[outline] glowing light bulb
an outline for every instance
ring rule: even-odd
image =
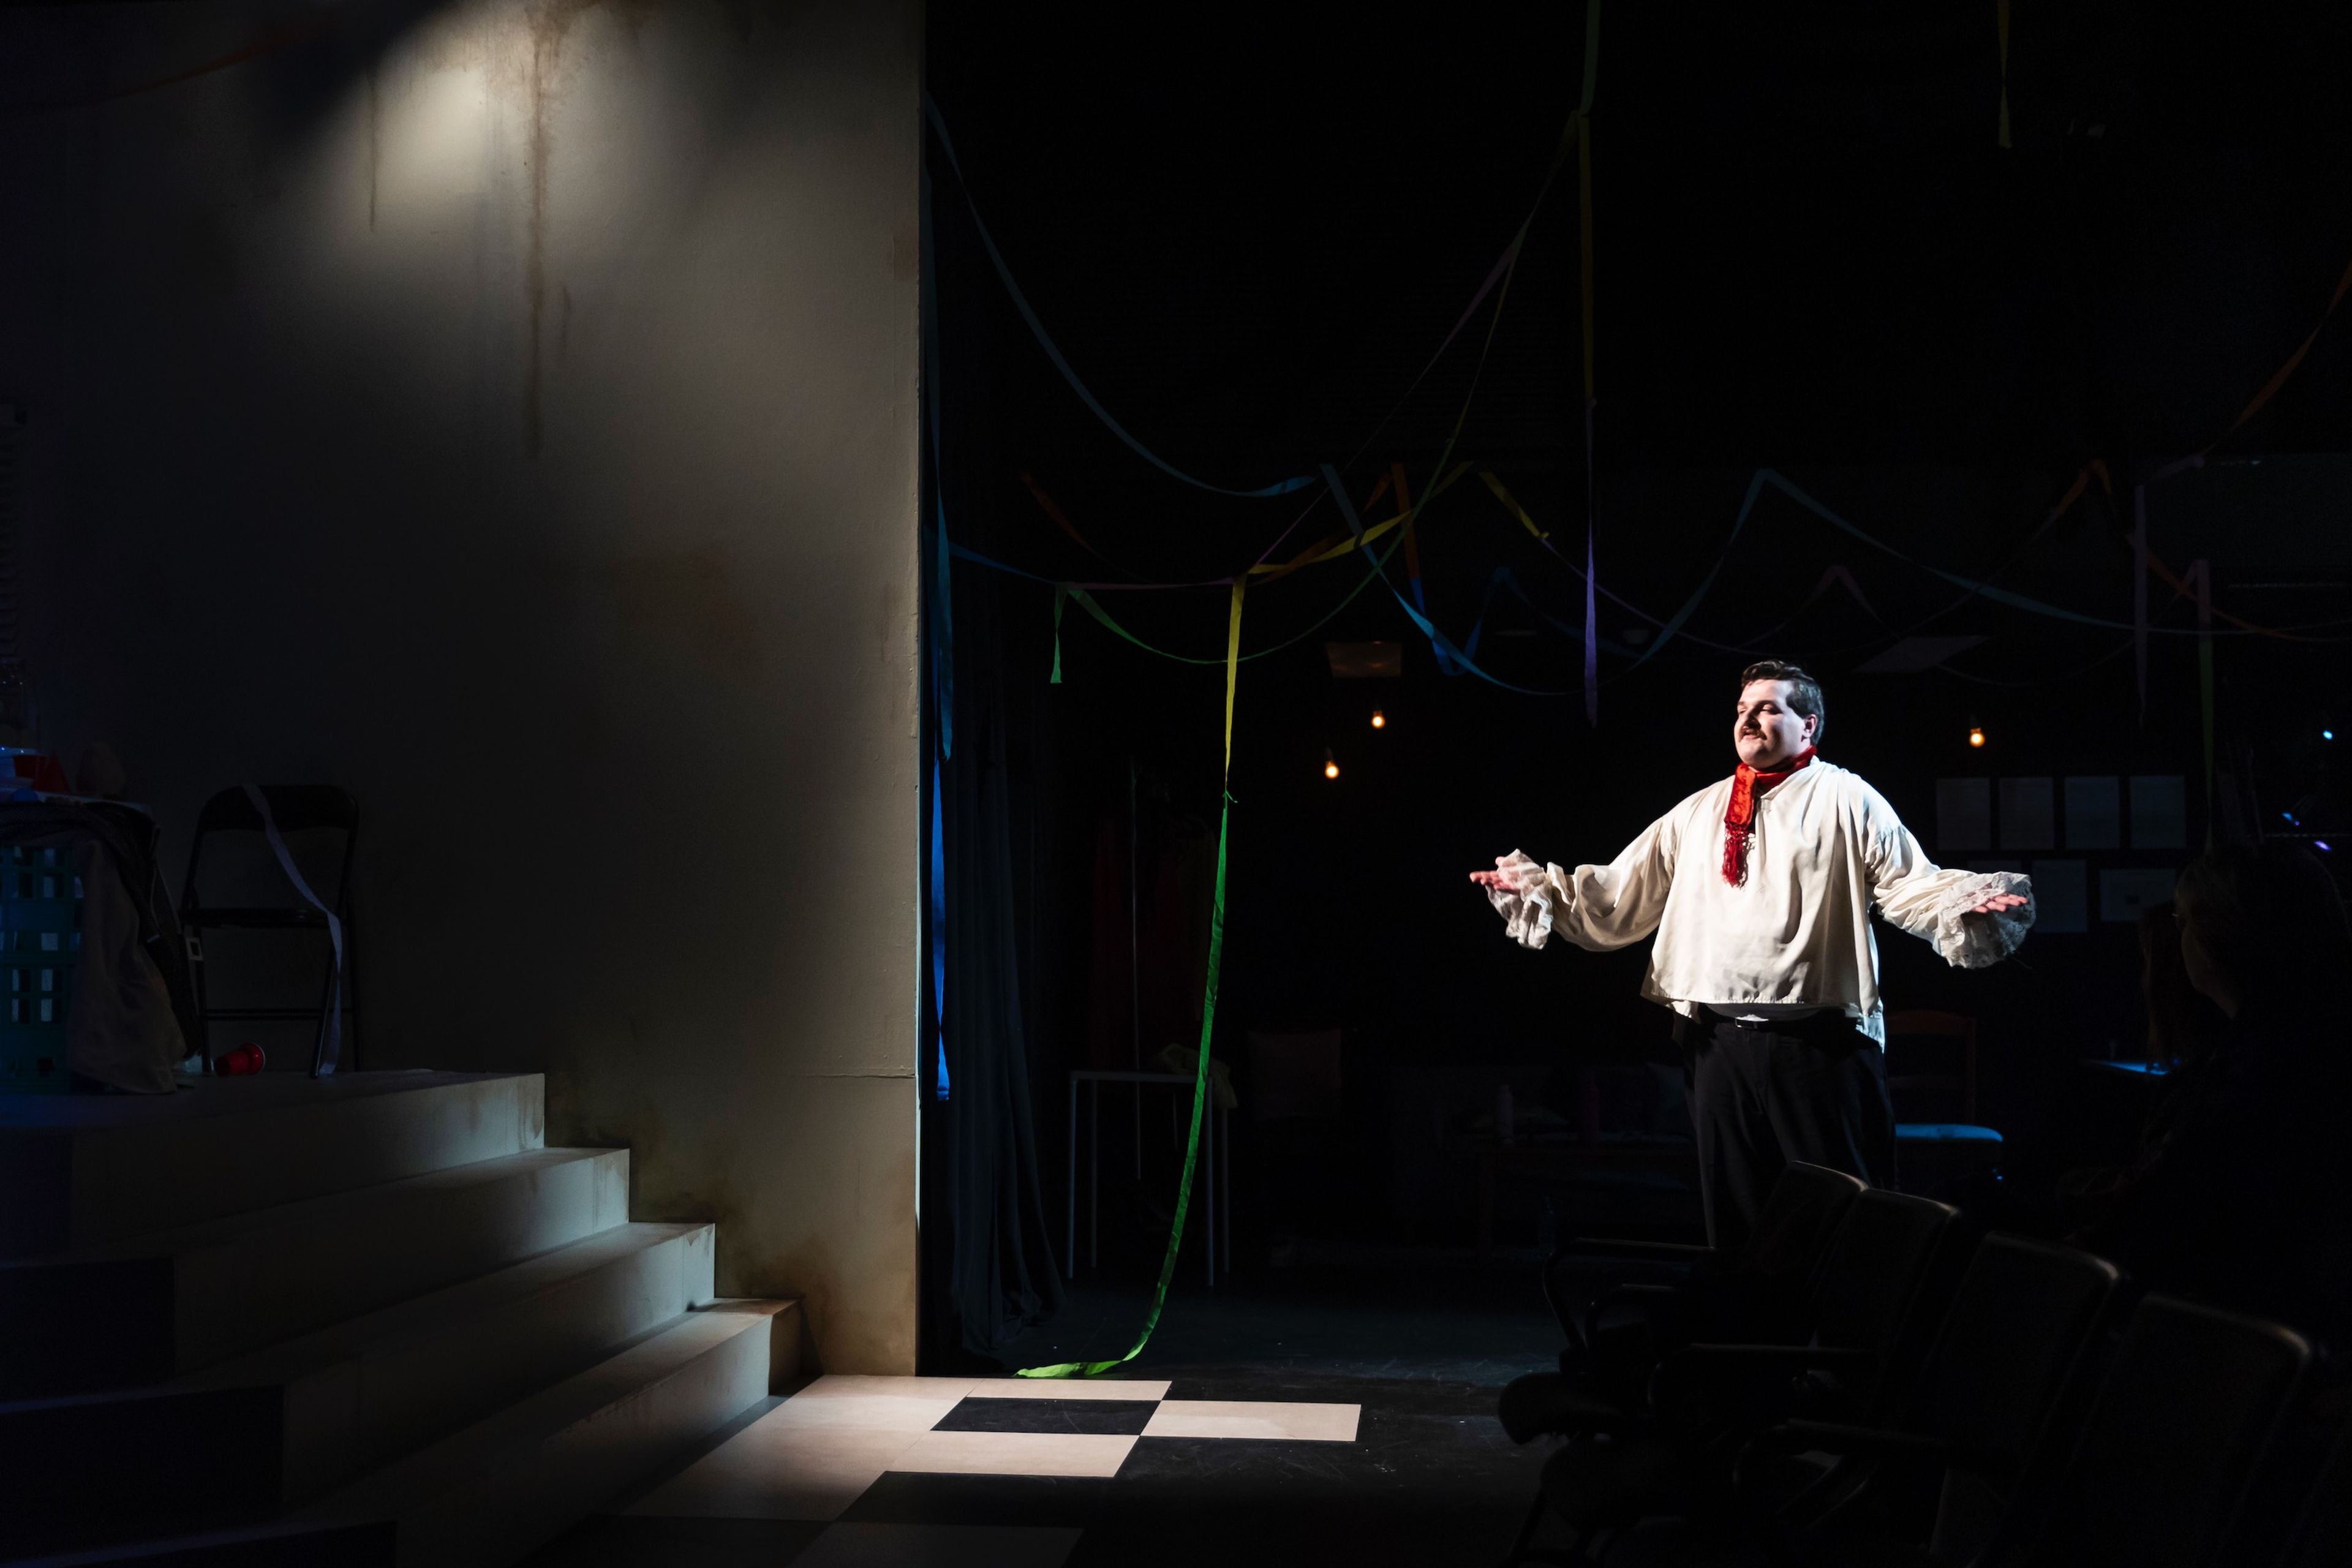
[[[1385,728],[1386,721],[1382,710],[1375,709],[1370,715],[1370,726],[1376,729]]]
[[[1984,732],[1980,727],[1970,727],[1968,743],[1972,748],[1981,748],[1987,743]]]
[[[2317,848],[2324,852],[2332,852],[2331,846],[2325,841],[2314,839],[2315,844]]]
[[[2336,736],[2333,729],[2322,729],[2320,737],[2325,741],[2332,742]]]
[[[1336,762],[1327,762],[1323,769],[1324,774],[1328,779],[1336,779],[1339,773],[1339,769]]]

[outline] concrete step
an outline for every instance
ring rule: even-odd
[[[173,1096],[0,1095],[0,1259],[92,1252],[137,1236],[541,1148],[543,1143],[543,1076],[400,1071],[356,1073],[319,1079],[289,1073],[193,1079]]]
[[[397,1561],[406,1568],[496,1568],[513,1563],[597,1508],[609,1508],[706,1436],[767,1394],[775,1382],[789,1373],[800,1331],[796,1302],[724,1300],[680,1318],[618,1354],[416,1454],[378,1471],[299,1517],[320,1527],[394,1521]]]
[[[121,1535],[176,1521],[263,1517],[284,1503],[306,1500],[580,1371],[652,1330],[712,1300],[713,1226],[690,1224],[626,1224],[492,1273],[228,1363],[163,1387],[0,1405],[0,1451],[15,1455],[10,1489],[18,1500],[0,1521],[0,1552]],[[236,1456],[228,1467],[190,1462],[190,1456]],[[135,1489],[120,1484],[124,1473],[143,1478]]]
[[[36,1397],[158,1383],[486,1273],[626,1222],[628,1151],[541,1149],[135,1238],[99,1257],[0,1262],[0,1398]]]

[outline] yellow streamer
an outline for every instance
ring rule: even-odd
[[[1224,766],[1225,778],[1229,783],[1233,720],[1235,700],[1243,605],[1245,582],[1237,578],[1232,585],[1226,668],[1226,686],[1223,726]],[[1204,1055],[1207,1048],[1205,1040],[1202,1047]]]
[[[1538,542],[1548,541],[1549,535],[1538,528],[1525,509],[1505,487],[1495,473],[1481,470],[1480,477],[1496,497]]]

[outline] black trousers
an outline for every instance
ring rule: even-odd
[[[1703,1011],[1693,1023],[1692,1110],[1709,1242],[1717,1248],[1735,1249],[1745,1245],[1766,1196],[1787,1163],[1799,1161],[1838,1169],[1879,1187],[1894,1185],[1895,1135],[1881,1048],[1840,1014],[1829,1013],[1775,1025],[1739,1025]]]

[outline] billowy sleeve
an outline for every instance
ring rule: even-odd
[[[1995,965],[2021,945],[2037,912],[2030,879],[2021,873],[1969,871],[1936,866],[1885,801],[1873,797],[1864,814],[1865,868],[1880,913],[1892,924],[1927,942],[1951,966],[1974,969]],[[1976,907],[1995,894],[2016,894],[2028,900],[2021,907],[1979,913]]]
[[[1512,889],[1488,889],[1489,902],[1505,920],[1507,936],[1529,949],[1540,949],[1553,933],[1588,951],[1607,951],[1623,947],[1650,935],[1660,924],[1672,877],[1676,837],[1670,818],[1660,818],[1606,866],[1583,865],[1568,871],[1555,864],[1540,865],[1516,849],[1499,868],[1517,875]]]

